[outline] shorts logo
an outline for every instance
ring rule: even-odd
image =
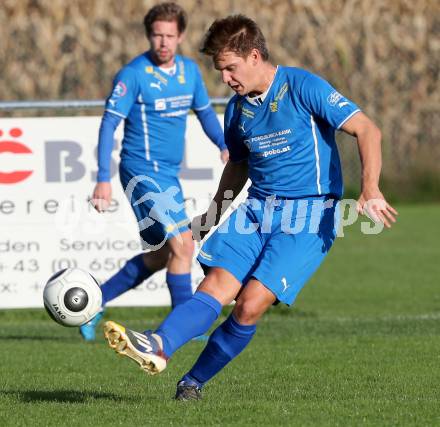
[[[339,100],[343,97],[339,92],[335,91],[334,91],[328,96],[327,101],[331,106],[335,106]]]
[[[155,102],[155,110],[158,111],[162,111],[166,109],[166,103],[165,99],[156,99]]]
[[[282,290],[283,293],[291,286],[287,284],[287,281],[285,277],[284,276],[281,280],[281,281],[283,285],[283,292]]]

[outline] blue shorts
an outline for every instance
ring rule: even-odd
[[[338,217],[338,201],[329,196],[283,200],[271,198],[265,200],[249,199],[238,207],[202,246],[198,256],[198,260],[206,272],[207,267],[219,267],[228,271],[244,285],[252,278],[257,279],[275,295],[278,300],[288,305],[292,304],[301,289],[323,261],[333,243],[336,236]]]
[[[119,170],[122,186],[136,216],[142,243],[144,249],[158,249],[168,240],[189,229],[189,220],[186,214],[183,194],[181,186],[177,176],[161,174],[151,171],[138,172],[140,167],[121,162]]]

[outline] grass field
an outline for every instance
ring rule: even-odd
[[[164,373],[157,377],[148,377],[129,361],[119,358],[107,348],[102,337],[94,344],[82,343],[76,330],[58,326],[41,310],[0,311],[0,426],[73,426],[210,425],[381,426],[398,425],[429,426],[440,425],[440,225],[440,206],[400,206],[399,222],[393,229],[376,236],[361,235],[359,223],[353,225],[337,243],[325,263],[303,291],[293,309],[278,306],[272,309],[260,323],[255,338],[249,347],[205,388],[203,402],[178,403],[172,399],[176,382],[189,367],[203,347],[202,343],[192,342],[177,352]],[[105,317],[123,321],[132,328],[140,330],[155,326],[167,310],[146,308],[142,309],[109,309]]]

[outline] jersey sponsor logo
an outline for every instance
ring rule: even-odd
[[[273,113],[278,111],[278,105],[279,101],[281,101],[288,90],[288,84],[286,81],[281,87],[278,93],[275,97],[273,102],[270,102],[269,107],[270,105],[270,111]]]
[[[255,113],[250,110],[243,106],[242,105],[241,110],[243,115],[249,118],[254,118]]]
[[[280,131],[270,133],[257,136],[251,138],[251,142],[259,142],[265,140],[276,138],[281,136],[288,135],[292,133],[292,129],[288,128]]]
[[[155,110],[157,111],[161,111],[166,110],[166,103],[165,99],[161,98],[163,99],[156,99],[155,102]]]
[[[281,86],[280,90],[277,95],[276,94],[275,101],[277,101],[282,100],[289,87],[287,82]]]
[[[243,104],[239,102],[237,102],[237,109],[239,109],[243,115],[249,118],[254,118],[255,114],[254,112],[250,110],[243,106]]]
[[[289,151],[290,151],[291,147],[290,146],[286,146],[281,148],[268,150],[256,154],[258,158],[259,157],[263,157],[265,158],[271,156],[285,153]]]
[[[343,98],[343,96],[339,93],[340,92],[334,91],[327,97],[327,101],[331,106],[335,106],[337,104],[339,100]]]
[[[187,115],[189,111],[188,109],[184,110],[179,110],[166,113],[162,113],[161,112],[160,117],[176,117],[180,116]]]
[[[14,140],[0,140],[0,153],[25,154],[32,154],[32,150],[28,147],[22,143]],[[0,172],[0,184],[15,184],[24,180],[30,176],[34,172],[31,170],[15,170],[17,171],[5,172]],[[21,137],[23,133],[20,128],[12,128],[9,132],[9,136],[15,139]],[[0,130],[0,137],[3,137],[3,132],[4,131]]]
[[[152,74],[154,78],[155,78],[161,82],[162,84],[167,85],[168,81],[161,73],[155,70],[153,66],[146,66],[145,68],[145,72],[148,74]]]
[[[178,82],[181,84],[185,84],[186,83],[185,76],[185,72],[183,60],[178,63],[179,70],[179,74],[177,77]]]

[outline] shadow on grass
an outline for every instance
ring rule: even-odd
[[[0,340],[23,341],[49,341],[54,342],[52,341],[61,342],[73,342],[73,341],[72,337],[64,336],[44,336],[22,335],[4,335],[0,334]],[[80,341],[80,339],[77,340]]]
[[[91,400],[105,400],[117,402],[123,402],[134,401],[133,397],[122,396],[118,394],[94,391],[61,390],[44,391],[30,390],[8,390],[4,391],[0,391],[0,395],[9,396],[14,396],[19,401],[26,403],[48,402],[61,403],[85,403]]]

